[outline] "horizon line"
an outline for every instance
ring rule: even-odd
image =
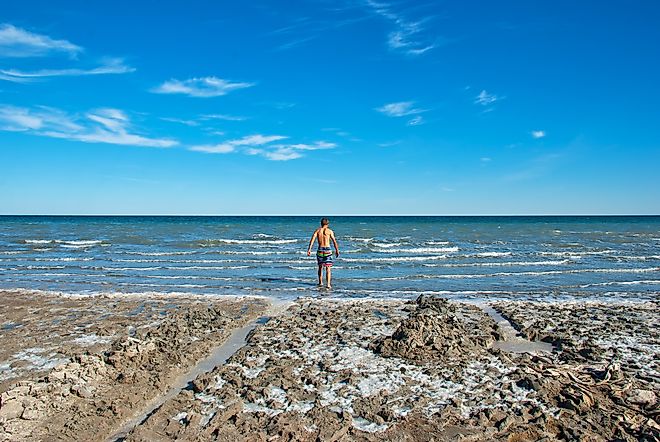
[[[56,214],[0,214],[0,217],[317,217],[321,216],[334,217],[563,217],[652,217],[658,217],[660,214],[634,214],[608,213],[586,214],[575,213],[525,214],[63,214],[60,213]]]

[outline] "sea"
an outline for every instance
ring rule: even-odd
[[[302,296],[344,298],[415,298],[423,293],[461,300],[529,299],[534,300],[607,300],[628,301],[657,300],[660,290],[660,216],[331,216],[331,224],[341,251],[333,268],[333,289],[317,288],[315,256],[307,257],[307,245],[321,217],[283,216],[0,216],[0,289],[25,289],[87,295],[110,293],[162,293],[218,295],[254,295],[290,299]]]

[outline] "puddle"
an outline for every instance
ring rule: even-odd
[[[147,404],[141,413],[126,423],[115,433],[106,440],[115,442],[122,441],[132,430],[146,420],[168,400],[176,396],[181,391],[188,387],[190,383],[200,375],[211,371],[217,366],[224,364],[232,355],[246,344],[247,337],[252,330],[259,325],[264,324],[274,316],[283,311],[293,303],[289,301],[277,301],[273,300],[270,307],[266,312],[268,316],[263,316],[253,321],[244,327],[235,330],[225,342],[214,350],[209,356],[198,363],[172,383],[171,388],[163,395],[157,397]]]
[[[553,350],[552,344],[539,341],[530,341],[522,337],[509,321],[488,304],[477,303],[476,305],[492,318],[496,322],[503,337],[503,341],[498,341],[493,344],[493,348],[516,353],[551,353]]]

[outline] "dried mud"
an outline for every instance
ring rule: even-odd
[[[131,441],[175,440],[262,441],[370,441],[495,440],[518,441],[557,440],[658,440],[657,406],[645,401],[653,396],[636,389],[636,377],[613,364],[601,365],[568,360],[559,349],[549,355],[508,353],[493,348],[492,343],[501,338],[492,319],[477,307],[423,297],[415,302],[300,300],[286,312],[253,332],[246,346],[234,355],[225,365],[197,378],[190,388],[169,401],[126,438]],[[525,304],[525,317],[543,316],[546,312]],[[637,393],[617,395],[621,388]]]
[[[258,316],[265,310],[267,303],[260,299],[165,298],[157,296],[124,297],[120,296],[73,297],[21,292],[2,292],[0,296],[4,325],[0,333],[3,345],[0,351],[1,384],[0,395],[0,440],[102,440],[123,422],[142,410],[145,404],[167,390],[174,379],[223,342],[232,331]]]

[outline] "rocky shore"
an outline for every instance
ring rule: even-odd
[[[83,440],[87,441],[102,440],[135,414],[141,412],[147,403],[167,391],[173,381],[223,342],[235,328],[240,327],[262,314],[268,305],[263,299],[253,298],[163,297],[158,295],[77,297],[16,291],[0,293],[0,308],[3,312],[0,334],[0,440]]]
[[[251,332],[245,344],[228,361],[199,376],[121,434],[124,441],[428,441],[461,440],[541,441],[564,440],[607,441],[657,441],[660,437],[658,406],[660,346],[658,304],[496,302],[487,307],[424,297],[411,301],[301,299]],[[37,305],[15,300],[1,338],[18,346],[20,327],[26,342],[60,342],[56,350],[42,343],[42,358],[59,358],[56,366],[34,364],[32,371],[19,362],[28,344],[2,351],[3,365],[16,365],[4,370],[0,412],[0,439],[11,440],[107,440],[154,396],[162,395],[175,377],[225,340],[230,331],[264,313],[267,303],[256,298],[234,300],[97,298],[94,303],[76,298],[47,297]],[[493,317],[499,312],[519,333],[514,345],[506,345],[512,338]],[[69,319],[68,336],[61,325],[53,324],[58,317]],[[36,319],[48,317],[48,326]],[[535,345],[540,340],[553,345]]]
[[[496,440],[519,441],[558,440],[659,440],[658,407],[655,395],[659,384],[653,367],[628,365],[623,370],[617,354],[590,360],[575,357],[558,345],[553,353],[530,354],[505,352],[492,345],[502,338],[492,318],[475,306],[422,297],[414,302],[299,300],[294,306],[253,333],[247,345],[222,366],[196,379],[189,388],[166,403],[126,438],[131,441],[178,440],[233,440],[369,441]],[[543,322],[550,307],[542,304],[501,303],[496,305],[533,339],[537,328],[531,317]],[[635,336],[649,341],[639,349],[650,359],[658,361],[657,327],[639,327]],[[589,312],[595,307],[605,321],[625,321],[626,317],[613,314],[629,307],[585,306],[572,306]],[[647,305],[631,309],[658,322],[657,305]]]

